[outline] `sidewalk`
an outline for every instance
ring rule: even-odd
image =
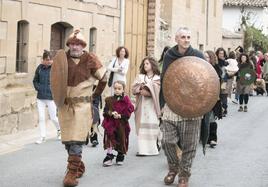
[[[40,139],[40,130],[38,126],[33,129],[31,129],[12,134],[0,136],[0,155],[1,155],[16,151],[23,149],[25,145],[29,144],[33,144],[39,137]],[[47,120],[46,125],[46,131],[47,136],[46,139],[54,139],[58,141],[56,138],[57,134],[56,133],[56,129],[53,123],[49,120]],[[131,97],[130,99],[135,106],[135,97]],[[103,116],[102,118],[103,109],[100,109],[100,115],[102,121]],[[103,134],[103,129],[99,127],[100,134]]]
[[[6,135],[0,136],[0,155],[6,154],[12,152],[17,151],[24,148],[25,145],[35,143],[36,139],[37,141],[39,137],[40,139],[40,131],[39,127],[35,127],[34,129],[31,129],[8,135]],[[56,141],[56,129],[52,122],[49,120],[48,119],[46,128],[47,132],[47,139],[52,139],[53,137]]]

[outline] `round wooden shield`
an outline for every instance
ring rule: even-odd
[[[214,69],[211,64],[200,58],[191,56],[187,56],[179,59],[170,64],[168,68],[165,73],[163,80],[163,92],[165,100],[170,109],[175,113],[185,118],[192,118],[201,116],[208,112],[212,110],[219,97],[220,91],[220,84],[218,75]]]
[[[246,68],[242,70],[239,73],[239,80],[242,85],[249,85],[255,82],[256,78],[256,74],[254,70],[249,68]]]
[[[63,106],[67,93],[67,84],[68,68],[68,64],[66,54],[64,50],[59,50],[53,59],[53,63],[51,68],[50,77],[50,82],[51,90],[54,101],[57,106],[58,107],[59,107]]]

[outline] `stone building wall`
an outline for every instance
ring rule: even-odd
[[[234,51],[238,46],[243,46],[243,41],[242,37],[238,38],[227,38],[223,37],[222,42],[222,47],[229,53],[230,51]]]
[[[155,39],[156,43],[155,43],[153,52],[156,57],[159,58],[163,48],[167,45],[172,46],[175,44],[175,34],[178,28],[182,26],[186,26],[189,27],[192,33],[192,47],[202,50],[214,50],[222,45],[222,33],[221,29],[222,19],[222,0],[201,0],[197,1],[189,0],[182,0],[178,1],[174,0],[161,0],[159,6],[156,10],[156,19],[159,17],[159,19],[154,21],[157,22],[156,26]]]
[[[233,32],[229,30],[225,29],[222,29],[222,46],[228,53],[228,55],[230,51],[234,51],[238,46],[242,46],[243,48],[243,33],[241,32]]]
[[[24,130],[31,128],[34,128],[37,124],[37,114],[35,105],[36,101],[36,94],[34,90],[30,87],[23,86],[17,85],[8,85],[3,89],[1,89],[0,100],[0,135],[7,134],[16,133],[17,131]]]
[[[47,0],[0,0],[0,135],[12,133],[22,130],[32,128],[37,125],[36,98],[36,93],[32,85],[32,81],[36,67],[40,63],[43,49],[50,49],[52,25],[58,23],[66,27],[64,41],[66,41],[66,38],[74,29],[79,28],[88,42],[90,39],[90,28],[96,28],[96,40],[94,45],[95,51],[102,62],[106,65],[113,55],[118,45],[119,23],[120,9],[119,0],[101,0],[103,1],[91,0],[84,1],[66,0],[55,1]],[[27,43],[23,44],[27,49],[26,59],[27,67],[25,72],[17,72],[16,67],[17,38],[18,22],[22,20],[28,22],[28,34]],[[89,50],[89,44],[85,50]]]
[[[120,6],[120,0],[62,0],[58,1],[44,0],[0,0],[0,107],[0,135],[12,133],[21,130],[35,127],[37,124],[36,99],[36,93],[33,88],[32,83],[33,75],[37,65],[40,63],[43,49],[50,49],[52,26],[58,24],[65,27],[65,39],[74,29],[79,28],[84,34],[87,41],[91,40],[90,33],[92,28],[96,30],[94,45],[88,45],[86,50],[94,49],[100,59],[106,66],[114,54],[119,42]],[[130,34],[134,36],[128,36],[129,32],[125,30],[125,39],[131,43],[131,51],[132,59],[130,69],[131,77],[135,77],[133,69],[137,69],[142,58],[146,55],[151,55],[159,58],[163,48],[167,45],[171,46],[175,44],[174,40],[176,31],[180,26],[186,26],[190,28],[192,32],[192,44],[194,48],[210,49],[214,49],[222,45],[221,25],[222,13],[222,0],[201,0],[197,1],[191,0],[140,0],[138,1],[124,1],[131,7],[131,10],[125,9],[125,15],[129,15],[132,10],[133,15],[125,19],[125,24],[132,28]],[[17,25],[20,20],[27,21],[28,27],[27,59],[27,72],[22,73],[16,72],[16,57]],[[136,23],[142,23],[137,21],[141,19],[139,11],[143,11],[143,16],[146,21],[141,22],[146,26],[142,27]],[[142,45],[145,39],[146,44]],[[134,40],[137,36],[139,40]]]

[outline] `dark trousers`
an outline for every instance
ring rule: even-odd
[[[249,96],[249,94],[240,94],[239,99],[239,103],[241,106],[244,102],[244,104],[248,104]]]
[[[90,137],[90,142],[93,143],[93,141],[98,141],[98,136],[96,132],[93,132],[93,128],[91,128],[91,133],[92,133]]]
[[[210,142],[211,141],[216,141],[217,143],[217,123],[215,122],[214,122],[210,123],[209,135],[208,142],[209,144]]]
[[[98,115],[95,114],[95,116],[93,116],[93,124],[95,120],[98,120],[98,124],[100,124],[100,119],[96,119],[95,118],[97,115],[97,118],[99,118],[99,107],[100,105],[102,109],[102,98],[103,97],[99,96],[98,97],[93,99],[93,106],[98,109],[97,110],[96,113],[97,111]],[[91,127],[91,131],[90,142],[93,143],[93,141],[98,141],[98,136],[96,132],[93,132],[93,127]]]
[[[225,112],[225,110],[227,114],[227,109],[228,107],[227,102],[228,94],[220,94],[220,99],[222,103],[222,106],[224,110],[224,114]]]

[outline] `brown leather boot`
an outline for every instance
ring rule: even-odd
[[[77,179],[79,166],[81,161],[81,157],[77,156],[72,156],[72,155],[68,157],[68,161],[67,172],[66,174],[63,182],[65,187],[73,187],[78,185],[78,181]]]
[[[184,177],[180,177],[178,184],[178,186],[176,187],[188,187],[188,178]]]
[[[85,166],[83,162],[84,161],[81,161],[79,166],[77,174],[77,178],[78,178],[82,177],[85,171]]]
[[[174,166],[170,166],[169,169],[169,171],[167,175],[166,175],[164,179],[164,183],[167,185],[173,184],[174,181],[178,172],[176,167]]]

